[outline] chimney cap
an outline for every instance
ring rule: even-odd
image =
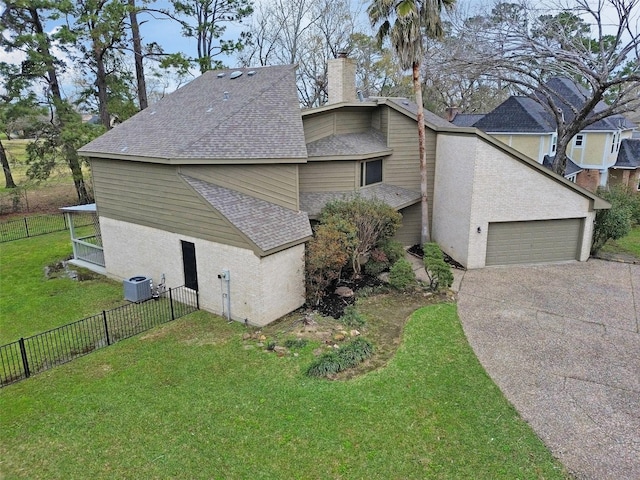
[[[349,53],[343,50],[337,53],[337,57],[335,58],[347,58]]]

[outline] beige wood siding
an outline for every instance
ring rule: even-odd
[[[370,130],[372,122],[371,117],[372,112],[370,108],[365,109],[342,109],[337,112],[335,131],[336,134],[361,133]]]
[[[540,149],[541,135],[513,135],[511,139],[511,146],[515,149],[533,159],[538,161]]]
[[[333,134],[335,130],[335,112],[327,112],[325,113],[303,117],[303,125],[305,138],[305,142],[308,143],[318,140]]]
[[[421,225],[421,206],[419,203],[401,210],[402,218],[402,225],[396,234],[394,238],[405,246],[411,246],[420,243]]]
[[[99,215],[113,219],[191,236],[244,248],[253,248],[239,233],[239,232],[183,181],[178,176],[177,167],[144,163],[99,159],[93,158],[91,162],[95,194]]]
[[[357,186],[357,162],[351,161],[329,161],[325,162],[313,162],[299,165],[299,178],[300,192],[320,192],[353,191]]]
[[[385,160],[383,182],[420,192],[420,162],[419,158],[417,125],[415,121],[393,110],[388,111],[388,144],[393,150],[393,154]],[[436,140],[435,132],[426,127],[427,172],[429,213],[430,219],[433,201],[435,166]]]
[[[221,186],[294,210],[298,210],[298,182],[297,165],[226,165],[184,166],[180,168],[180,172],[186,175]]]
[[[578,259],[581,243],[583,218],[515,222],[490,223],[488,230],[486,265],[524,264],[546,262],[552,262]]]

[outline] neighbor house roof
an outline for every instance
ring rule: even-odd
[[[331,201],[347,199],[353,198],[359,195],[363,198],[370,200],[375,199],[385,202],[393,208],[397,210],[404,208],[413,204],[420,200],[421,196],[420,192],[416,192],[397,186],[382,183],[363,188],[358,191],[315,192],[303,193],[300,194],[300,209],[308,213],[310,217],[317,217],[325,205]]]
[[[579,166],[569,158],[567,156],[567,162],[565,168],[565,172],[564,176],[567,177],[571,176],[584,170],[584,169]],[[552,157],[546,154],[543,159],[543,166],[547,167],[548,169],[552,169],[553,162],[555,158],[555,156]]]
[[[555,121],[541,105],[533,99],[526,97],[511,96],[500,105],[477,121],[473,126],[487,132],[539,133],[551,133],[556,130]]]
[[[619,151],[616,163],[613,168],[631,169],[640,168],[640,139],[623,139],[621,142]]]
[[[301,211],[294,211],[280,206],[245,194],[184,175],[180,175],[191,187],[262,251],[267,252],[290,244],[307,240],[312,234],[311,228],[307,214]]]
[[[277,163],[303,161],[307,155],[296,87],[295,67],[290,65],[207,72],[81,148],[78,153],[87,156],[153,161],[163,160],[167,163],[181,163],[198,161],[227,162],[235,160],[245,162],[274,159]]]
[[[367,132],[332,135],[307,144],[308,157],[339,157],[343,159],[352,156],[365,157],[389,155],[393,152],[387,145],[384,135],[380,132],[370,128]]]
[[[406,98],[388,97],[379,97],[387,104],[406,110],[415,116],[417,116],[417,104],[413,101]],[[449,127],[453,126],[452,124],[434,113],[424,108],[424,113],[425,123],[438,127]]]
[[[461,127],[469,127],[473,126],[477,122],[485,116],[485,114],[463,114],[457,113],[451,122],[455,125]]]
[[[586,101],[588,94],[587,90],[570,79],[565,77],[552,77],[544,85],[554,93],[554,101],[563,111],[564,117],[566,121],[570,121],[574,116],[573,109],[580,109]],[[584,130],[606,130],[631,129],[636,126],[623,115],[617,114],[608,117],[598,121],[584,128]],[[601,100],[594,109],[594,113],[602,112],[608,106]]]

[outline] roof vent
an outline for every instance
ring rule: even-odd
[[[206,112],[207,113],[209,113],[213,111],[213,107],[211,107],[207,109]]]
[[[251,70],[247,72],[247,75],[249,76],[253,76],[257,73],[256,72],[255,70]]]
[[[244,72],[238,70],[233,72],[230,75],[230,79],[235,79],[241,76],[243,73]]]
[[[225,102],[227,100],[229,100],[229,93],[230,92],[226,91],[224,93],[224,98]]]
[[[363,90],[357,90],[357,95],[360,102],[364,102],[364,95],[362,91]]]
[[[407,106],[409,105],[409,101],[405,100],[404,99],[402,103],[404,103],[402,104]]]
[[[154,115],[156,112],[157,111],[152,111],[151,110],[150,115]]]
[[[223,72],[217,74],[217,78],[221,78],[225,76],[226,74]]]

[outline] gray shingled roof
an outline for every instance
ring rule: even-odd
[[[391,150],[387,145],[383,134],[371,128],[369,131],[361,133],[354,133],[338,135],[332,135],[307,144],[308,157],[339,156],[362,155],[373,155],[377,154],[384,155],[389,154]]]
[[[456,114],[456,115],[451,122],[455,125],[461,127],[469,127],[473,126],[477,122],[485,116],[485,114]]]
[[[555,93],[554,98],[555,103],[563,110],[564,116],[567,121],[571,120],[574,116],[572,108],[580,109],[585,102],[588,94],[585,88],[577,84],[569,78],[563,77],[553,77],[547,81],[545,85]],[[622,115],[613,115],[587,126],[584,130],[616,130],[621,127],[625,129],[634,128],[634,124]],[[599,102],[594,109],[595,114],[607,108],[607,105],[603,102]]]
[[[403,98],[386,98],[385,100],[411,112],[412,114],[417,115],[417,104],[409,99]],[[424,109],[425,122],[440,127],[451,127],[454,125],[440,117],[432,112],[426,109]]]
[[[584,170],[584,169],[579,166],[569,158],[567,158],[567,162],[565,168],[565,172],[564,177],[568,177]],[[548,169],[552,169],[552,165],[555,158],[555,156],[552,157],[546,154],[543,159],[543,166],[547,167]]]
[[[335,200],[346,200],[354,197],[358,195],[366,199],[377,199],[383,201],[396,210],[406,207],[415,203],[420,200],[422,194],[404,188],[392,185],[382,183],[363,188],[358,191],[316,192],[300,194],[300,209],[308,213],[310,217],[317,217],[320,213],[323,207],[329,202]]]
[[[198,159],[303,159],[307,156],[296,86],[295,66],[273,66],[269,67],[236,69],[243,74],[232,80],[232,70],[207,72],[78,150],[82,155],[93,156],[121,155],[183,160]]]
[[[492,111],[472,125],[488,133],[499,132],[542,133],[555,132],[556,128],[554,119],[546,111],[541,105],[531,98],[523,97],[511,96]]]
[[[612,168],[630,168],[628,169],[640,168],[640,139],[622,139],[616,163]]]
[[[263,200],[258,199],[242,193],[187,176],[180,175],[186,182],[214,208],[264,252],[295,242],[302,242],[312,235],[309,219],[305,212],[296,212]]]

